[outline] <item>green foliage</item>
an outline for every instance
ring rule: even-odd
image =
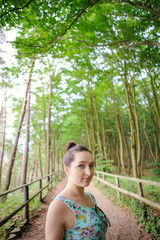
[[[156,176],[160,177],[160,159],[157,159],[157,163],[150,163],[151,168],[152,167],[150,171],[150,174],[156,175]]]
[[[114,171],[115,169],[114,165],[113,167],[113,162],[115,161],[111,160],[107,160],[103,158],[99,157],[98,158],[96,161],[96,169],[97,171],[108,172],[110,173]]]

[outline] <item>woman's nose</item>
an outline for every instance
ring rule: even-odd
[[[90,176],[91,174],[91,169],[88,167],[86,167],[85,172],[86,175]]]

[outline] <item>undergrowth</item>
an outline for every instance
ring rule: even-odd
[[[7,198],[3,199],[5,200],[0,200],[0,219],[2,219],[6,216],[8,215],[23,204],[24,202],[24,195],[22,190],[19,190],[13,193],[9,194],[8,194]],[[16,223],[16,226],[18,226],[24,221],[23,212],[23,208],[22,210],[18,212],[15,216],[0,228],[0,240],[4,239],[4,230],[13,223]],[[30,201],[29,206],[29,218],[31,218],[35,216],[41,209],[41,202],[39,202],[39,195],[37,195],[34,199]],[[30,198],[39,191],[39,187],[38,183],[35,183],[29,186],[29,198]],[[43,192],[42,198],[43,198],[47,195],[48,191],[46,188]],[[56,183],[56,181],[53,185],[52,183],[52,186],[53,188]],[[43,186],[44,186],[48,183],[45,182]],[[57,179],[58,182],[60,179],[59,177],[59,180]]]
[[[130,197],[123,194],[119,193],[119,201],[117,201],[118,197],[117,195],[117,191],[111,188],[104,186],[104,184],[100,183],[96,180],[94,179],[93,181],[98,187],[114,204],[118,204],[121,208],[126,209],[128,209],[131,213],[137,220],[137,222],[141,228],[144,228],[148,233],[152,233],[152,236],[153,234],[155,240],[160,240],[160,211],[154,209],[148,206],[145,207],[147,208],[142,208],[138,200]],[[144,197],[150,200],[155,202],[160,203],[160,189],[157,187],[152,186],[148,185],[144,185],[143,188],[144,193]],[[120,187],[127,190],[138,194],[137,185],[137,183],[132,181],[121,179],[120,180]],[[115,185],[115,178],[106,176],[105,179],[109,182]],[[154,180],[152,176],[152,181],[156,181]],[[147,218],[146,215],[146,210],[147,212]]]

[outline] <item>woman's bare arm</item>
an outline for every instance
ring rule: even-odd
[[[46,220],[45,234],[46,238],[44,239],[49,240],[63,240],[64,238],[64,217],[63,204],[59,201],[56,200],[52,202],[49,207]]]

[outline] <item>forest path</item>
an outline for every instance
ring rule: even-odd
[[[111,223],[111,226],[107,232],[106,239],[107,240],[152,240],[151,236],[147,234],[144,230],[139,228],[136,223],[136,220],[131,216],[127,210],[123,210],[119,207],[114,205],[111,201],[107,199],[105,195],[103,195],[101,191],[92,183],[84,190],[91,192],[95,197],[99,207],[105,212]],[[45,221],[48,207],[51,202],[60,191],[64,188],[66,183],[65,177],[62,181],[58,182],[54,188],[47,196],[44,201],[41,208],[42,210],[37,217],[34,217],[34,218],[30,220],[30,225],[26,227],[26,229],[23,233],[22,237],[17,240],[23,239],[28,240],[41,240],[45,239]]]

